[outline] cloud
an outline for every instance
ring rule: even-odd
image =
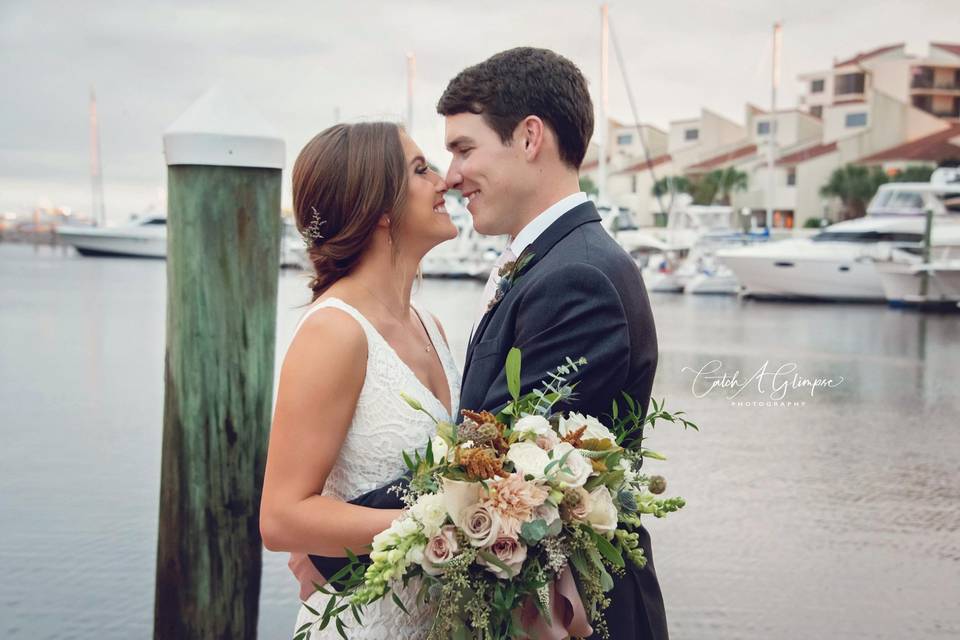
[[[146,203],[163,183],[162,134],[165,128],[209,87],[221,80],[240,91],[282,131],[288,145],[288,167],[308,138],[333,123],[335,112],[344,120],[375,117],[402,118],[406,107],[405,54],[411,50],[417,55],[414,137],[433,161],[443,168],[448,159],[442,143],[443,122],[435,113],[435,102],[449,79],[461,69],[505,48],[522,45],[545,46],[559,51],[581,66],[594,91],[599,83],[599,3],[580,0],[489,2],[287,2],[143,1],[54,3],[45,1],[7,0],[0,9],[0,73],[5,81],[0,144],[0,208],[25,207],[26,191],[8,185],[49,185],[48,192],[83,193],[89,183],[89,90],[96,87],[108,208],[114,188],[130,197],[140,188]],[[780,105],[795,105],[796,73],[828,66],[832,58],[903,39],[920,51],[929,40],[957,40],[943,16],[952,14],[951,0],[906,3],[896,0],[862,1],[837,5],[831,0],[771,3],[765,0],[713,1],[676,0],[656,3],[612,3],[610,11],[642,119],[664,128],[670,120],[697,114],[703,105],[740,121],[745,101],[769,104],[769,30],[774,19],[784,20],[783,86]],[[611,50],[610,113],[622,121],[630,121],[627,97]],[[289,200],[289,177],[284,175],[285,200]],[[71,204],[84,209],[87,198]]]

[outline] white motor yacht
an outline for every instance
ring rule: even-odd
[[[307,269],[311,267],[303,237],[298,230],[294,221],[290,218],[284,216],[281,235],[280,262],[280,268]]]
[[[733,271],[748,296],[761,297],[867,301],[886,300],[875,262],[890,260],[893,251],[902,246],[916,247],[922,242],[925,228],[925,210],[932,209],[934,217],[932,245],[937,250],[960,245],[960,184],[910,183],[890,183],[882,185],[868,207],[867,216],[831,225],[812,237],[785,240],[717,252],[718,259]]]
[[[167,220],[165,215],[156,214],[135,219],[123,225],[103,227],[59,226],[56,234],[66,243],[74,247],[83,256],[105,256],[155,258],[162,259],[166,257]]]
[[[472,278],[486,280],[496,259],[506,245],[506,238],[483,236],[475,231],[470,213],[455,197],[447,195],[445,199],[446,208],[458,232],[457,237],[442,243],[426,254],[421,263],[421,271],[424,277],[447,278]]]
[[[894,306],[911,305],[960,305],[960,259],[947,259],[927,263],[911,264],[899,262],[878,263],[876,266],[884,293],[889,303]],[[922,285],[925,276],[927,280],[926,293],[923,292]]]

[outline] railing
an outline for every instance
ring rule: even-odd
[[[960,90],[960,83],[955,82],[945,83],[936,83],[923,79],[914,79],[911,85],[912,89],[950,90],[953,91]]]

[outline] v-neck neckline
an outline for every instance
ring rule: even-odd
[[[444,411],[447,418],[452,419],[453,396],[454,394],[452,380],[435,342],[432,334],[416,306],[410,305],[424,329],[433,350],[441,366],[446,383],[450,404],[449,410],[429,386],[421,380],[413,369],[397,352],[372,322],[360,311],[340,298],[330,297],[323,302],[333,300],[351,309],[361,317],[407,371],[426,393]],[[324,303],[320,302],[317,306]]]

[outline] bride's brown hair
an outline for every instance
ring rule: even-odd
[[[380,216],[390,213],[390,234],[394,239],[407,189],[406,161],[401,141],[399,125],[387,121],[351,124],[337,124],[316,135],[301,151],[293,167],[293,201],[298,229],[306,237],[308,254],[316,273],[310,284],[314,301],[336,281],[349,273],[369,245]]]

